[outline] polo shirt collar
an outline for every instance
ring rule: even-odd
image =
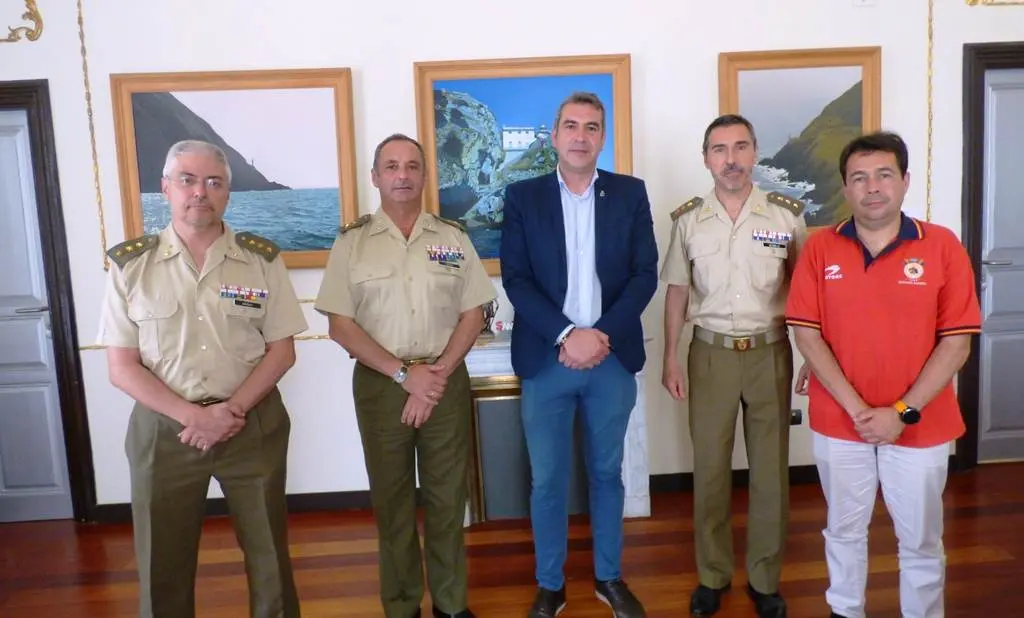
[[[924,231],[921,225],[914,219],[901,212],[901,223],[899,232],[896,238],[900,241],[909,240],[920,240],[924,238]],[[849,217],[837,225],[834,232],[852,240],[859,241],[856,230],[856,225],[853,217]]]
[[[891,242],[876,256],[873,257],[857,235],[855,222],[852,216],[839,223],[834,230],[836,234],[852,240],[861,248],[863,254],[865,269],[874,262],[897,248],[902,242],[920,240],[924,239],[924,230],[918,221],[901,212],[901,225],[896,238]]]

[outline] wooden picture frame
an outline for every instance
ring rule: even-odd
[[[322,69],[122,74],[110,75],[125,238],[156,232],[169,222],[169,208],[158,187],[164,159],[170,146],[180,139],[201,139],[219,144],[227,153],[234,177],[225,220],[235,231],[247,231],[266,237],[278,244],[288,268],[323,268],[339,227],[358,217],[351,72],[348,68]]]
[[[606,132],[604,149],[598,160],[598,168],[625,174],[632,173],[631,59],[629,54],[419,62],[414,63],[418,135],[426,153],[427,175],[424,191],[424,210],[464,222],[489,275],[500,275],[499,248],[503,189],[511,182],[552,171],[557,159],[550,142],[550,130],[561,102],[578,89],[597,93],[606,109]]]
[[[751,121],[758,139],[758,163],[754,172],[755,183],[763,189],[783,192],[808,204],[805,219],[811,229],[834,225],[850,214],[842,194],[842,181],[838,169],[838,158],[843,146],[857,135],[881,129],[881,47],[853,47],[848,48],[808,49],[723,53],[719,55],[719,94],[720,114],[739,113]]]
[[[972,6],[1005,6],[1024,5],[1024,0],[966,0],[967,5]]]

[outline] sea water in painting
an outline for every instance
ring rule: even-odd
[[[273,240],[284,251],[329,250],[336,236],[340,221],[338,148],[333,90],[328,88],[280,89],[136,93],[132,97],[144,233],[156,233],[170,223],[169,205],[159,189],[166,153],[172,144],[182,139],[198,139],[214,143],[225,150],[232,172],[231,194],[224,220],[236,231],[245,230]]]
[[[612,96],[613,81],[610,73],[561,76],[505,77],[480,79],[438,80],[433,83],[436,148],[440,216],[463,222],[480,257],[484,259],[498,259],[503,218],[504,189],[508,184],[554,171],[558,158],[551,141],[551,131],[560,103],[575,91],[590,92],[597,95],[605,106],[606,118],[605,144],[597,162],[599,168],[614,172],[614,114]]]
[[[831,225],[850,214],[842,193],[842,181],[838,169],[839,154],[847,142],[862,133],[863,115],[861,66],[740,71],[738,80],[740,111],[753,125],[758,138],[759,158],[752,175],[755,183],[766,191],[778,191],[807,203],[805,218],[809,226]]]

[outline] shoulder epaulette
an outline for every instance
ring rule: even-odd
[[[122,242],[107,251],[107,255],[117,264],[119,268],[123,268],[129,261],[158,246],[160,237],[156,234],[150,234]]]
[[[460,221],[444,218],[439,216],[435,214],[434,217],[440,221],[445,223],[451,226],[455,227],[463,232],[467,232],[466,226]]]
[[[801,200],[791,198],[779,192],[772,192],[767,195],[767,201],[788,210],[798,217],[802,215],[806,206]]]
[[[370,222],[373,216],[369,214],[365,214],[339,228],[339,234],[344,234],[349,231],[356,229]]]
[[[235,237],[237,243],[240,247],[256,253],[262,257],[268,262],[273,261],[280,252],[280,248],[273,242],[267,239],[249,232],[238,232]]]
[[[671,213],[672,220],[675,220],[682,215],[698,208],[703,204],[703,197],[694,197],[680,206]]]

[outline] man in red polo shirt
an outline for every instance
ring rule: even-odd
[[[864,618],[868,530],[879,482],[898,537],[901,612],[904,618],[942,618],[945,569],[942,499],[951,444],[965,430],[951,380],[969,356],[971,335],[980,333],[981,318],[972,269],[965,249],[949,229],[905,216],[900,210],[909,184],[907,147],[897,134],[882,132],[856,138],[843,149],[839,163],[845,196],[854,215],[833,229],[812,234],[798,260],[787,302],[787,323],[794,327],[796,344],[811,370],[809,416],[814,438],[814,453],[828,509],[825,544],[830,586],[825,594],[834,618]]]

